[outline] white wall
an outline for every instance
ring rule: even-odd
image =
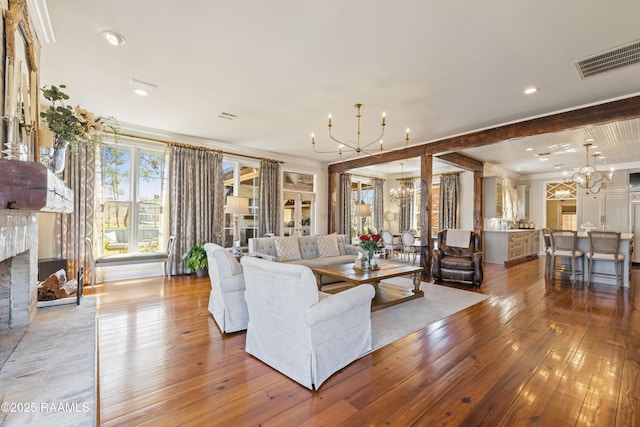
[[[473,215],[474,207],[473,203],[474,193],[474,185],[473,172],[466,171],[460,174],[460,192],[459,197],[460,201],[459,208],[459,219],[460,223],[459,228],[467,230],[474,230],[474,219]]]

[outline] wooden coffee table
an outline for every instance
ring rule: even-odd
[[[372,311],[373,311],[413,299],[423,297],[424,293],[420,288],[420,274],[422,271],[422,267],[392,262],[379,262],[379,270],[368,270],[370,269],[357,270],[353,268],[353,263],[324,267],[312,268],[316,279],[319,291],[322,285],[322,276],[327,276],[335,278],[355,286],[363,284],[372,284],[377,292],[372,302]],[[407,289],[398,285],[386,284],[380,287],[380,282],[385,279],[402,276],[413,275],[413,289]]]

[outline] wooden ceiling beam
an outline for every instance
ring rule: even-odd
[[[427,155],[434,155],[483,146],[502,141],[536,135],[567,130],[585,126],[632,119],[640,117],[640,96],[635,96],[618,100],[546,116],[452,137],[403,149],[383,153],[379,156],[365,156],[329,165],[328,169],[329,173],[338,173],[347,171],[351,169]]]

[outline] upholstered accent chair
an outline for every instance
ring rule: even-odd
[[[372,285],[362,285],[334,294],[328,294],[318,291],[315,276],[309,267],[301,265],[271,262],[257,257],[246,256],[241,259],[246,283],[245,297],[249,315],[245,351],[309,389],[317,389],[333,374],[371,350],[371,301],[375,293]]]
[[[229,251],[218,245],[211,243],[206,243],[204,247],[207,254],[209,275],[211,283],[211,289],[208,308],[218,326],[223,333],[229,333],[247,329],[248,319],[248,311],[244,296],[245,288],[245,280],[241,265]]]
[[[432,250],[433,256],[432,275],[436,281],[443,281],[470,282],[475,286],[480,286],[483,280],[483,269],[482,264],[483,252],[479,250],[480,244],[479,235],[473,231],[465,230],[450,229],[438,232],[438,247]]]

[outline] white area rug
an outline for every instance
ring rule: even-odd
[[[488,295],[441,286],[430,283],[423,282],[420,287],[425,293],[424,298],[415,299],[376,311],[371,314],[372,324],[372,351],[391,343],[429,325],[488,298]],[[382,281],[382,284],[389,283],[413,289],[412,280],[404,278],[394,278]]]
[[[67,305],[39,308],[36,317],[0,371],[0,426],[94,426],[96,417],[96,347],[95,296],[83,297],[81,305]]]

